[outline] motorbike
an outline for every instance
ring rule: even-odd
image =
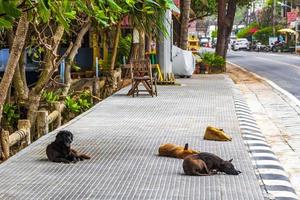
[[[265,45],[259,42],[257,43],[256,44],[252,46],[252,49],[257,52],[268,52],[272,49],[271,48],[269,45]]]

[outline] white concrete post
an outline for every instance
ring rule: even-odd
[[[171,60],[172,48],[172,40],[171,42],[172,34],[171,28],[172,20],[172,14],[171,10],[167,10],[165,15],[164,22],[167,32],[168,35],[166,36],[165,37],[163,33],[160,33],[159,48],[159,64],[162,71],[164,80],[168,80],[168,78],[172,73],[172,64]]]

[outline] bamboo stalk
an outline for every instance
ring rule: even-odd
[[[49,132],[48,123],[48,111],[37,111],[37,139],[41,137],[43,135],[47,134]]]
[[[31,142],[30,137],[31,139],[31,135],[30,128],[31,130],[31,125],[29,120],[18,120],[18,129],[21,130],[21,129],[25,131],[26,135],[26,143],[28,146]]]
[[[2,130],[1,135],[1,140],[2,152],[3,160],[7,160],[8,159],[10,154],[9,145],[9,132],[4,130]]]

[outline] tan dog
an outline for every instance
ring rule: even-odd
[[[197,158],[197,156],[193,155],[189,156],[188,155],[185,159],[184,157],[183,165],[183,169],[185,174],[188,175],[203,176],[207,176],[212,174],[207,167],[206,163],[202,160]]]
[[[223,131],[223,129],[216,128],[214,127],[208,126],[206,129],[204,137],[204,139],[208,140],[223,141],[231,141],[232,139],[232,137],[231,137]]]
[[[199,152],[200,151],[191,150],[193,149],[188,149],[188,144],[185,144],[185,147],[179,146],[174,144],[166,143],[168,144],[164,144],[159,147],[159,156],[164,156],[178,158],[182,159],[189,155],[198,154]]]

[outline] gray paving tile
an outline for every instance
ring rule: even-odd
[[[55,132],[48,134],[4,163],[0,167],[0,199],[201,199],[218,200],[222,199],[235,200],[253,200],[264,199],[262,189],[259,184],[246,148],[242,139],[235,111],[232,88],[225,76],[221,75],[203,76],[199,79],[181,79],[182,86],[163,86],[158,88],[159,96],[153,98],[145,95],[134,98],[125,96],[128,88],[123,89],[117,94],[108,98],[94,107],[91,111],[66,127],[74,133],[74,148],[91,155],[93,159],[75,164],[63,164],[51,163],[46,160],[45,148],[54,138]],[[220,175],[205,177],[192,177],[183,175],[182,160],[156,156],[159,145],[167,142],[182,144],[189,143],[192,148],[217,154],[225,159],[233,158],[234,166],[243,172],[238,176]],[[231,142],[225,142],[203,141],[204,130],[208,124],[221,127],[234,138]]]

